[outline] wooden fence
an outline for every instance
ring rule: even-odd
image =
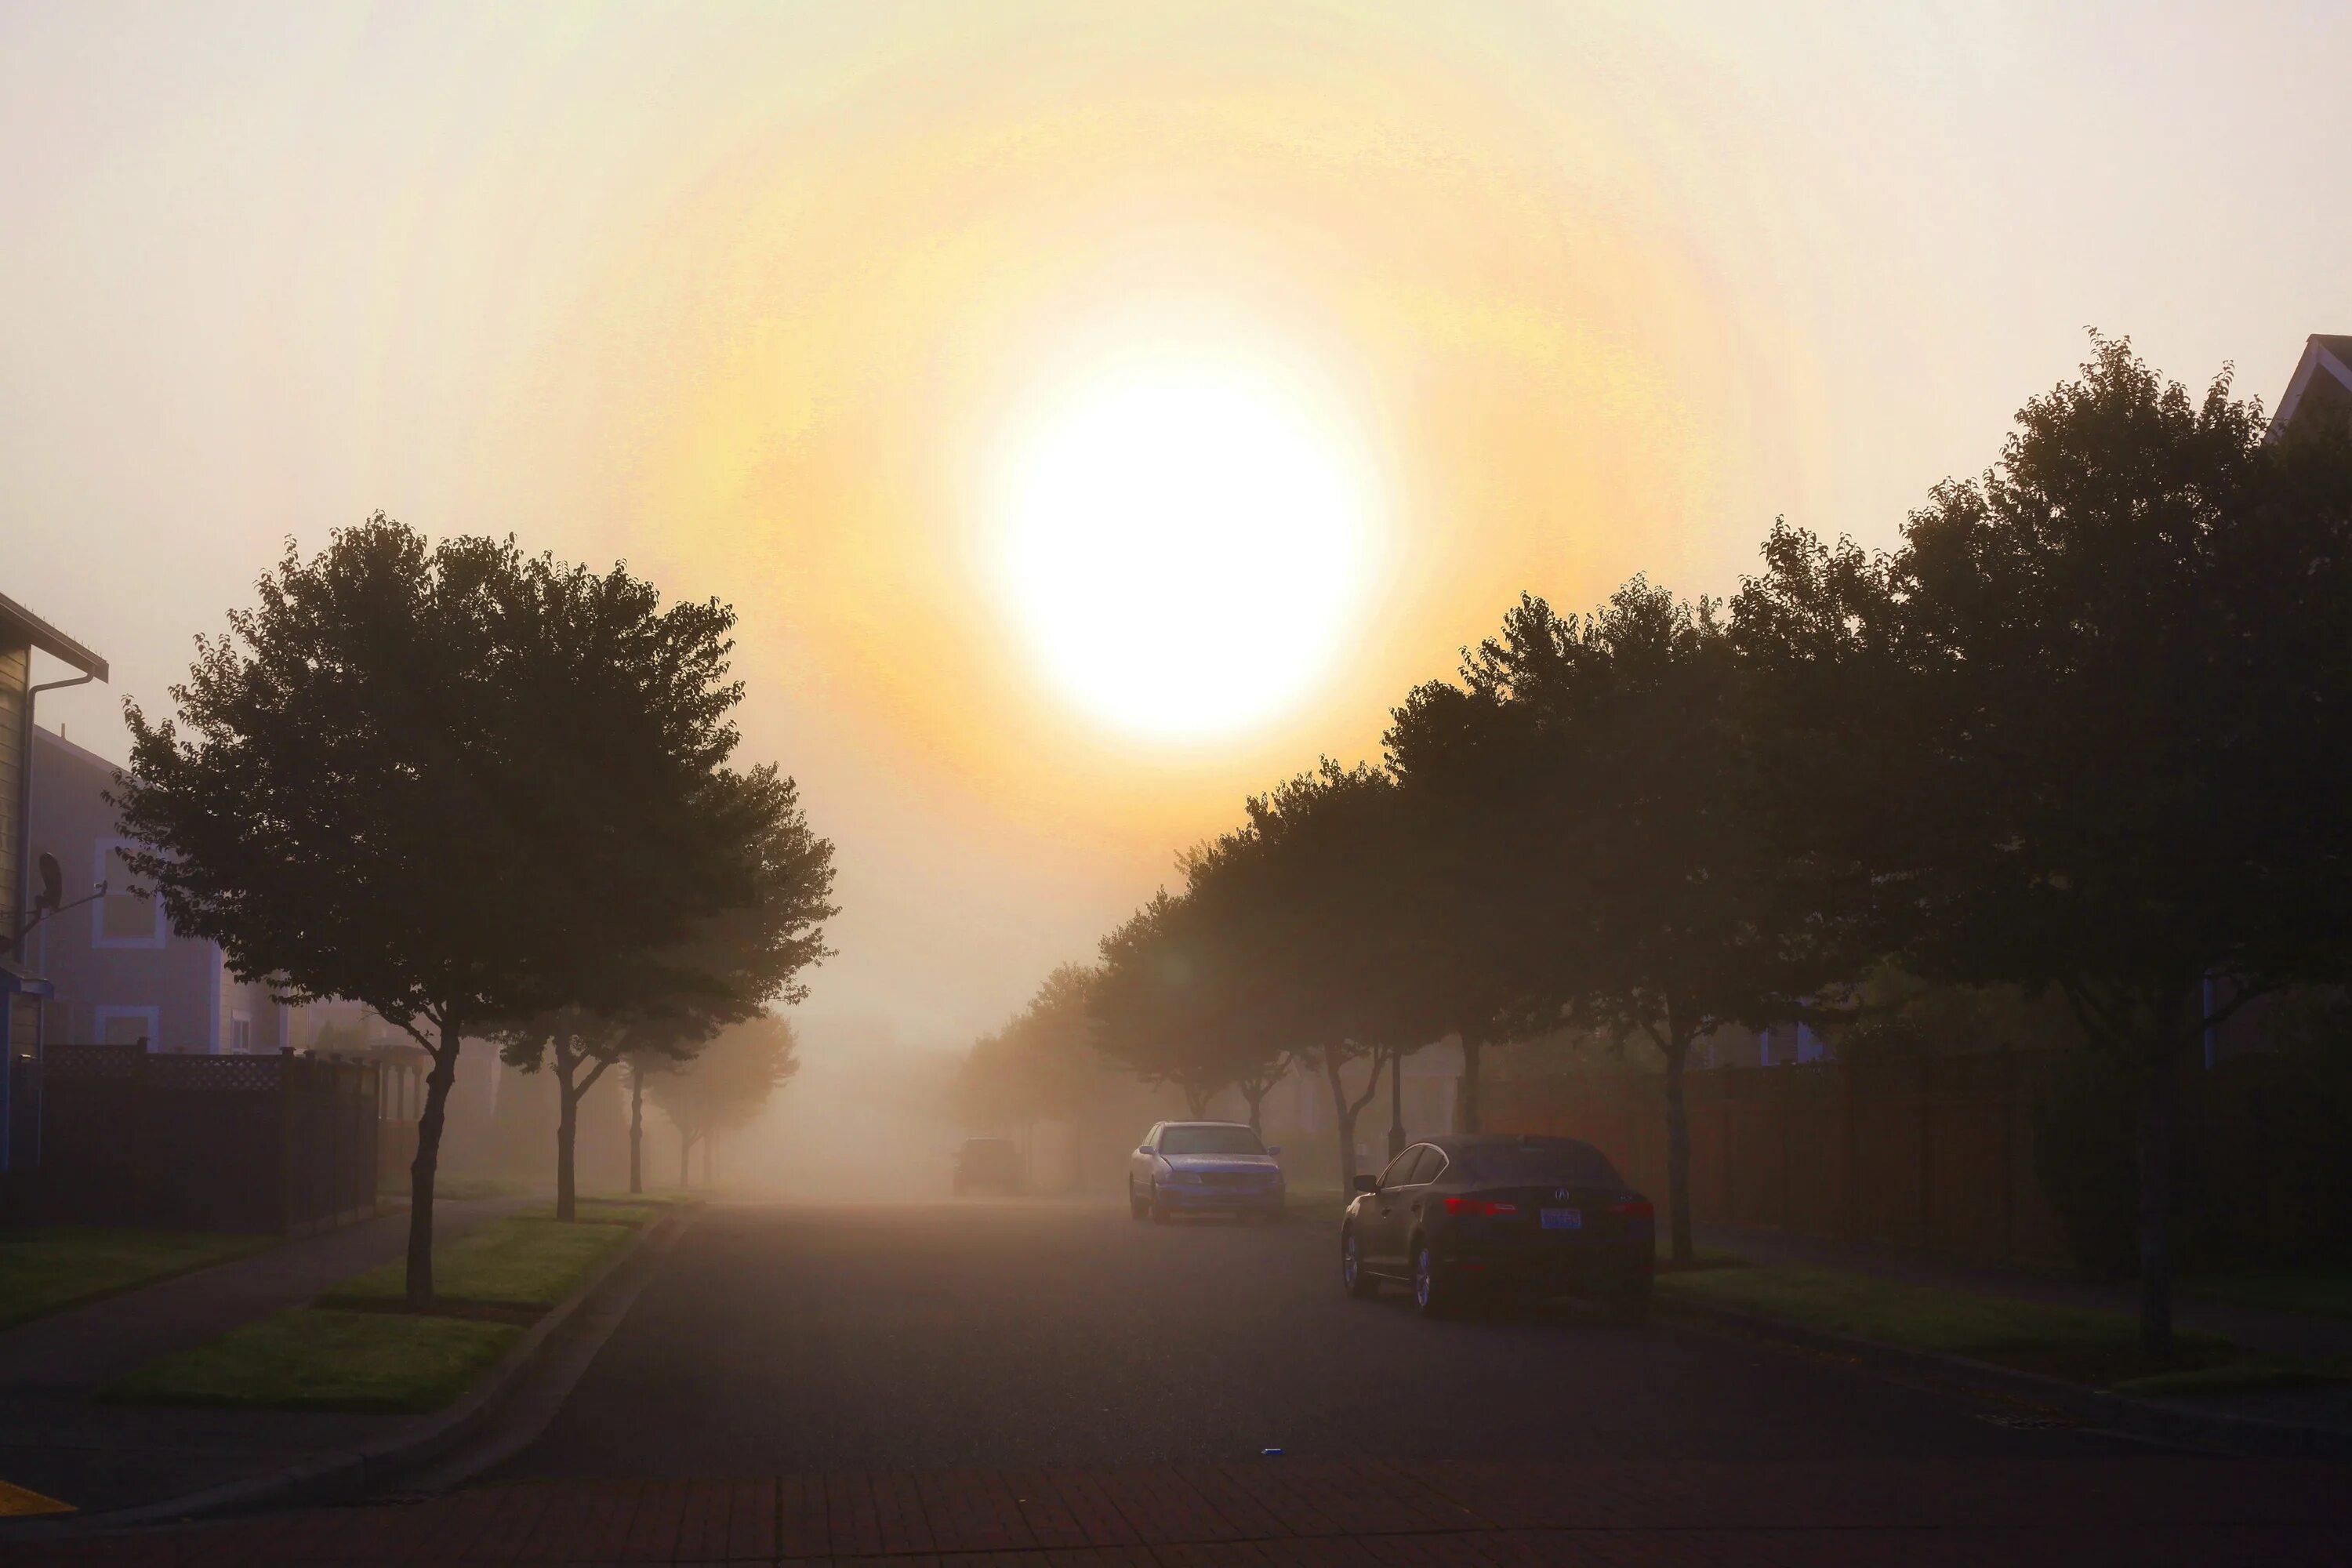
[[[2051,1267],[2068,1262],[2065,1233],[2034,1175],[2032,1109],[2039,1084],[2055,1058],[2042,1053],[2002,1052],[1983,1055],[1691,1071],[1685,1079],[1691,1148],[1691,1199],[1695,1221],[1785,1231],[1914,1250],[1983,1265]],[[1483,1087],[1483,1123],[1489,1131],[1533,1131],[1579,1136],[1594,1143],[1664,1212],[1667,1194],[1663,1076],[1625,1074],[1496,1080]]]
[[[376,1064],[295,1055],[202,1056],[150,1053],[139,1046],[51,1045],[43,1051],[38,1212],[47,1222],[293,1234],[374,1213],[383,1074]]]

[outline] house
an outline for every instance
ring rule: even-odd
[[[44,1006],[47,1039],[79,1044],[144,1045],[152,1051],[202,1055],[251,1055],[306,1046],[296,1010],[281,1005],[261,985],[237,980],[228,971],[219,946],[175,932],[162,901],[144,890],[123,858],[136,847],[119,833],[116,810],[105,798],[118,771],[112,763],[52,731],[36,728],[32,737],[32,846],[64,868],[67,888],[94,894],[86,904],[46,920],[31,935],[28,952],[53,989]]]
[[[53,990],[25,939],[37,919],[43,926],[51,889],[36,885],[37,854],[28,851],[26,830],[36,700],[42,689],[109,679],[106,661],[13,600],[0,595],[0,1173],[20,1170],[37,1158],[39,1068],[44,1005]],[[79,673],[57,681],[35,683],[32,656],[38,652]]]
[[[2352,426],[2352,335],[2312,335],[2280,401],[2270,428],[2273,437],[2307,426],[2332,421],[2340,426]]]

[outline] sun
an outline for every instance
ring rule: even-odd
[[[1239,345],[1186,345],[1113,357],[1061,380],[1010,422],[997,467],[989,566],[998,604],[1043,675],[1094,721],[1129,738],[1161,743],[1196,742],[1257,730],[1295,707],[1331,673],[1356,627],[1378,549],[1378,489],[1362,443],[1330,395],[1281,357]]]

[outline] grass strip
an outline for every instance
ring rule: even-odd
[[[2139,1347],[2137,1320],[2126,1313],[1908,1284],[1856,1273],[1795,1267],[1756,1267],[1660,1274],[1655,1286],[1662,1300],[1728,1309],[1885,1344],[1990,1362],[2102,1388],[2153,1378],[2211,1373],[2243,1362],[2234,1346],[2213,1336],[2180,1332],[2172,1356],[2152,1359]]]
[[[483,1224],[434,1251],[436,1299],[451,1303],[543,1310],[563,1301],[599,1262],[631,1237],[633,1225],[583,1219],[572,1223],[514,1215]],[[404,1265],[396,1259],[342,1282],[320,1298],[320,1306],[391,1304],[404,1298]]]
[[[524,1331],[512,1325],[445,1317],[373,1311],[341,1311],[312,1307],[297,1309],[250,1323],[202,1345],[142,1367],[103,1389],[100,1397],[120,1402],[292,1409],[418,1413],[437,1409],[456,1399],[513,1345]]]
[[[60,1226],[41,1228],[0,1239],[0,1328],[258,1252],[278,1244],[273,1236]]]
[[[2264,1272],[2197,1277],[2181,1282],[2183,1296],[2214,1302],[2305,1314],[2352,1319],[2352,1270],[2326,1269],[2294,1272]]]

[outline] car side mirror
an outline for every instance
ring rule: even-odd
[[[1278,1157],[1282,1152],[1282,1146],[1277,1145],[1267,1148],[1266,1152],[1269,1157]]]
[[[1355,1192],[1366,1194],[1376,1193],[1379,1189],[1379,1182],[1376,1176],[1360,1174],[1353,1179],[1353,1185]]]
[[[1150,1154],[1153,1151],[1150,1145],[1143,1145],[1137,1148],[1136,1152],[1139,1154]]]

